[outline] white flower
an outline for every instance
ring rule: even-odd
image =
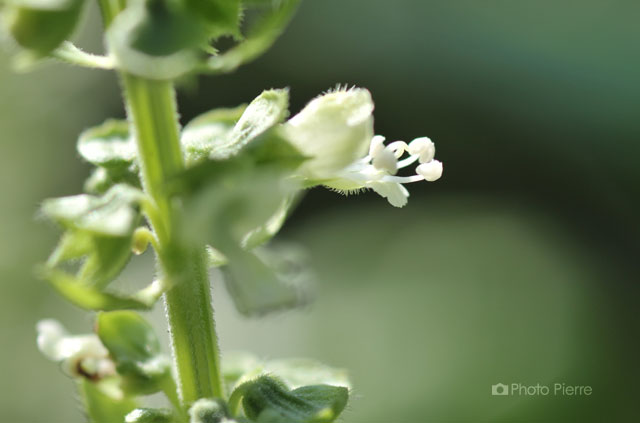
[[[283,125],[282,129],[284,135],[301,153],[309,158],[301,167],[299,171],[305,178],[313,180],[321,180],[331,178],[334,174],[347,166],[359,157],[365,154],[373,133],[373,118],[372,114],[374,107],[369,90],[358,88],[338,89],[322,95],[314,99],[300,112]]]
[[[38,322],[36,328],[38,333],[37,338],[37,345],[41,352],[52,361],[61,362],[64,371],[68,374],[74,376],[83,376],[92,379],[98,379],[115,372],[115,367],[110,358],[107,350],[95,334],[79,335],[70,335],[58,321],[51,319],[46,319]]]
[[[372,189],[385,198],[394,206],[401,207],[407,203],[409,193],[403,184],[425,180],[434,181],[441,177],[443,170],[442,163],[434,159],[435,153],[434,143],[427,137],[416,138],[409,144],[402,141],[396,141],[388,145],[384,145],[385,137],[373,135],[373,114],[374,106],[369,91],[360,88],[344,89],[339,88],[314,99],[299,113],[282,126],[282,133],[301,153],[309,158],[297,171],[298,176],[305,180],[307,186],[316,185],[324,185],[344,193],[350,193],[365,189]],[[396,176],[399,170],[419,161],[413,176]]]
[[[369,154],[346,167],[338,172],[333,179],[322,183],[329,187],[347,193],[369,188],[388,200],[390,204],[396,207],[402,207],[408,202],[409,192],[402,184],[423,181],[435,181],[441,177],[443,170],[442,162],[434,159],[435,151],[434,143],[427,137],[417,138],[408,144],[402,141],[396,141],[384,146],[385,137],[377,135],[371,138]],[[416,174],[409,176],[395,176],[398,170],[414,164],[417,160],[420,164],[416,169]],[[407,153],[408,157],[401,159]]]

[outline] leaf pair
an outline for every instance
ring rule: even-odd
[[[107,42],[119,66],[131,73],[151,79],[173,79],[195,70],[219,72],[228,72],[253,59],[268,49],[284,29],[297,6],[298,0],[286,0],[282,2],[257,2],[263,11],[263,18],[251,29],[247,38],[243,40],[241,21],[245,8],[257,6],[254,1],[243,2],[239,0],[138,0],[130,3],[124,11],[117,16],[107,32]],[[210,43],[225,35],[240,41],[238,45],[222,55],[206,60],[207,53],[216,52]]]
[[[177,178],[170,190],[184,199],[185,213],[180,233],[190,242],[210,244],[225,256],[225,280],[239,311],[245,314],[259,314],[270,310],[298,305],[307,301],[302,289],[309,273],[293,273],[284,269],[287,255],[260,252],[255,248],[271,239],[281,227],[290,209],[296,202],[300,187],[290,176],[290,172],[306,160],[281,134],[281,124],[288,115],[288,92],[284,90],[267,90],[248,105],[233,109],[214,110],[195,119],[185,127],[182,136],[186,159],[193,166]]]
[[[149,308],[161,293],[154,285],[133,295],[121,295],[104,291],[106,287],[117,277],[130,259],[133,232],[140,219],[140,204],[145,197],[141,191],[126,185],[119,184],[112,187],[103,195],[99,197],[86,194],[47,200],[42,205],[42,214],[62,225],[66,230],[61,239],[42,270],[43,277],[47,278],[57,291],[74,304],[87,309],[96,310],[108,310],[124,308]]]

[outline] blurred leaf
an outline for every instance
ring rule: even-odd
[[[252,27],[244,40],[237,45],[221,55],[212,57],[207,61],[206,70],[215,73],[228,73],[233,71],[243,64],[254,60],[269,49],[275,42],[284,30],[297,9],[300,0],[285,0],[281,1],[261,1],[260,3],[264,5],[270,3],[270,10],[266,11],[261,20]],[[254,0],[251,4],[257,4]]]
[[[101,382],[97,384],[85,379],[81,379],[78,385],[80,393],[86,408],[90,423],[99,423],[124,422],[127,414],[137,407],[136,401],[130,397],[122,396],[122,392],[110,381]]]
[[[351,387],[346,370],[333,368],[311,359],[282,359],[265,362],[263,373],[275,375],[280,378],[291,388],[296,388],[308,385],[318,385],[323,384],[335,386],[341,386],[347,388]]]
[[[160,343],[151,326],[139,315],[132,311],[125,310],[99,313],[97,319],[97,334],[102,342],[109,351],[116,364],[117,371],[123,377],[123,386],[125,390],[137,393],[152,393],[163,389],[162,385],[167,382],[167,378],[171,378],[170,364],[168,358],[161,354]]]
[[[13,0],[6,3],[5,10],[9,31],[18,44],[32,53],[35,58],[43,57],[60,45],[64,40],[70,37],[79,20],[84,0]]]
[[[235,155],[244,147],[271,128],[285,119],[288,114],[288,109],[289,97],[287,89],[271,89],[263,92],[248,105],[227,137],[215,139],[216,143],[212,143],[210,158],[217,160],[226,159]]]
[[[241,37],[240,31],[241,9],[241,4],[240,0],[184,0],[187,8],[196,16],[205,20],[207,24],[209,38],[216,38],[223,35],[231,35],[237,38]]]
[[[309,299],[308,289],[309,275],[304,270],[300,272],[286,273],[279,265],[283,264],[275,254],[268,255],[264,253],[261,258],[253,252],[248,252],[240,248],[230,249],[227,255],[230,262],[223,268],[224,274],[224,281],[238,311],[246,315],[261,315],[273,311],[301,306],[308,303]]]
[[[93,170],[89,178],[85,181],[84,188],[85,191],[92,194],[103,194],[116,185],[121,184],[125,184],[140,189],[141,187],[138,165],[134,162],[129,167],[123,168],[107,168],[99,167]]]
[[[176,2],[165,0],[152,0],[146,1],[138,0],[128,5],[126,9],[118,14],[108,29],[106,35],[107,42],[119,66],[132,74],[152,79],[174,79],[190,71],[198,62],[200,54],[197,49],[207,43],[207,33],[204,27]]]
[[[242,403],[245,413],[250,420],[262,423],[292,423],[331,422],[335,420],[345,407],[348,400],[348,388],[326,385],[313,385],[290,390],[280,381],[268,376],[263,376],[245,383],[240,386],[232,393],[230,401],[232,404],[242,397]]]
[[[88,285],[79,280],[74,276],[62,271],[55,269],[47,269],[43,272],[42,277],[48,280],[51,285],[66,299],[77,306],[87,310],[101,310],[105,311],[127,309],[135,309],[144,310],[149,309],[162,293],[162,291],[151,291],[147,289],[142,290],[133,295],[121,295],[102,291],[94,286]]]
[[[237,122],[246,108],[246,105],[242,105],[235,108],[225,108],[215,109],[198,116],[192,120],[184,127],[181,137],[181,142],[187,165],[192,165],[208,158],[214,145],[225,143],[227,138]]]
[[[125,120],[113,120],[111,119],[98,126],[87,130],[82,133],[79,138],[77,148],[80,155],[86,160],[94,165],[109,168],[121,168],[130,166],[136,158],[137,154],[137,148],[135,143],[129,132],[129,123]]]
[[[174,416],[171,410],[165,409],[143,408],[136,408],[127,415],[123,423],[169,423],[178,422],[174,418]]]
[[[263,225],[256,228],[247,234],[242,241],[243,248],[250,250],[263,244],[273,238],[281,228],[293,207],[297,204],[303,192],[301,191],[285,197],[276,211]]]
[[[189,423],[226,423],[230,421],[226,418],[228,414],[225,404],[221,401],[214,399],[202,398],[193,403],[188,412],[190,417]]]
[[[68,228],[85,231],[100,235],[119,237],[129,236],[133,232],[138,216],[137,203],[145,196],[142,192],[132,187],[121,184],[113,187],[101,197],[97,197],[85,194],[46,200],[44,201],[41,209],[44,215]]]

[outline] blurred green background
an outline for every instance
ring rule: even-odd
[[[235,312],[222,284],[214,281],[214,295],[223,351],[251,350],[266,358],[309,356],[349,370],[354,383],[353,400],[342,420],[355,423],[466,422],[630,422],[639,420],[639,275],[640,107],[639,2],[632,1],[326,0],[306,0],[288,31],[269,54],[233,75],[202,80],[182,90],[180,101],[183,121],[214,106],[230,106],[251,100],[264,88],[290,86],[294,112],[312,97],[340,82],[369,87],[376,102],[376,131],[394,140],[430,135],[445,166],[444,177],[436,183],[411,185],[409,206],[397,211],[373,193],[347,198],[319,189],[311,191],[281,236],[308,247],[318,274],[317,301],[306,309],[248,321]],[[34,265],[45,258],[58,236],[55,228],[35,218],[42,198],[78,193],[90,169],[77,158],[74,141],[82,129],[123,114],[116,80],[110,73],[50,65],[23,76],[11,72],[8,52],[0,55],[0,187],[2,206],[0,213],[0,423],[84,422],[69,380],[35,350],[35,321],[54,316],[76,331],[90,331],[92,317],[65,303],[32,274]],[[591,397],[491,396],[491,384],[499,383],[591,385]],[[80,45],[100,51],[99,22],[93,10],[78,38]],[[150,258],[133,261],[122,282],[146,280],[152,275]],[[164,334],[161,305],[151,316]]]

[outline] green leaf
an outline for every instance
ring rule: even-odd
[[[108,29],[106,35],[107,42],[119,67],[133,74],[147,78],[164,80],[176,78],[192,70],[200,60],[199,47],[206,44],[208,37],[206,28],[177,2],[166,0],[137,0],[128,5],[125,10],[118,14]]]
[[[133,295],[121,295],[102,291],[102,290],[93,286],[85,284],[74,276],[62,271],[55,269],[44,269],[41,274],[44,279],[47,279],[57,292],[70,302],[77,306],[87,310],[101,310],[105,311],[127,309],[148,310],[164,291],[144,289]]]
[[[293,359],[283,359],[267,361],[264,365],[263,372],[266,374],[272,374],[282,379],[290,388],[296,388],[308,385],[318,385],[323,384],[350,388],[351,385],[346,370],[333,368],[317,361],[310,359],[295,358]]]
[[[136,408],[125,416],[124,423],[171,423],[176,421],[171,410],[165,409],[141,408]]]
[[[137,204],[144,198],[144,194],[135,188],[124,185],[116,185],[100,198],[85,194],[46,200],[44,201],[41,209],[44,215],[70,229],[80,230],[106,236],[123,237],[131,235],[137,222],[138,216]]]
[[[240,0],[183,0],[188,10],[205,21],[208,28],[208,34],[210,38],[216,38],[223,35],[231,35],[235,37],[240,37],[240,24],[242,13],[241,4]]]
[[[132,398],[123,395],[116,384],[114,380],[106,380],[98,384],[86,379],[81,379],[78,386],[82,398],[89,418],[89,423],[99,423],[124,422],[127,414],[137,407],[137,402]]]
[[[135,142],[129,133],[129,123],[125,120],[107,120],[103,124],[85,131],[80,135],[77,146],[77,150],[82,157],[89,162],[97,166],[108,168],[125,168],[131,165],[136,158],[137,150]]]
[[[195,118],[184,127],[181,137],[181,142],[186,162],[188,166],[198,163],[204,160],[208,159],[214,146],[226,143],[226,141],[230,133],[246,108],[246,104],[233,108],[227,108],[215,109],[205,113]]]
[[[235,155],[244,147],[252,141],[285,119],[288,114],[288,109],[289,97],[287,89],[271,89],[263,92],[247,106],[233,128],[226,137],[217,139],[212,145],[210,156],[211,159],[220,160],[226,159]]]
[[[226,251],[229,263],[223,268],[225,284],[238,310],[245,315],[255,316],[279,310],[299,307],[309,303],[311,297],[310,292],[314,277],[307,264],[308,260],[300,249],[291,245],[281,244],[275,246],[263,247],[250,251],[239,248]]]
[[[189,414],[190,418],[189,423],[226,423],[230,420],[226,419],[228,413],[225,404],[218,400],[206,398],[201,398],[194,403],[189,410]]]
[[[119,311],[103,312],[98,314],[96,333],[109,352],[116,364],[117,371],[123,378],[123,387],[125,391],[139,393],[152,393],[163,389],[163,384],[168,383],[171,377],[169,360],[161,354],[159,341],[150,325],[139,315],[132,311]]]
[[[13,37],[20,46],[30,51],[34,58],[43,57],[60,45],[64,40],[70,37],[79,20],[85,0],[13,0],[7,2],[6,11],[9,30]]]
[[[250,250],[259,246],[265,243],[273,238],[281,228],[292,210],[298,203],[303,191],[299,191],[284,198],[277,210],[263,225],[261,225],[250,232],[243,238],[242,245],[244,249]]]
[[[326,385],[316,385],[306,386],[292,390],[279,380],[269,376],[262,376],[254,380],[247,382],[237,388],[232,394],[230,400],[232,404],[238,401],[238,397],[242,397],[242,406],[248,418],[253,421],[263,423],[308,423],[333,422],[339,415],[345,407],[348,400],[349,390],[345,387]]]
[[[207,61],[205,70],[214,73],[228,73],[233,71],[243,64],[247,63],[257,58],[271,47],[282,33],[295,13],[299,4],[299,0],[284,0],[282,1],[268,1],[271,5],[270,10],[267,11],[262,18],[249,32],[244,41],[221,55],[212,57]],[[260,3],[266,4],[267,0]]]
[[[107,168],[99,167],[94,170],[84,184],[84,189],[87,193],[96,194],[103,194],[116,185],[123,184],[140,189],[141,187],[141,183],[139,175],[139,171],[137,163],[132,163],[129,167],[123,168]]]

